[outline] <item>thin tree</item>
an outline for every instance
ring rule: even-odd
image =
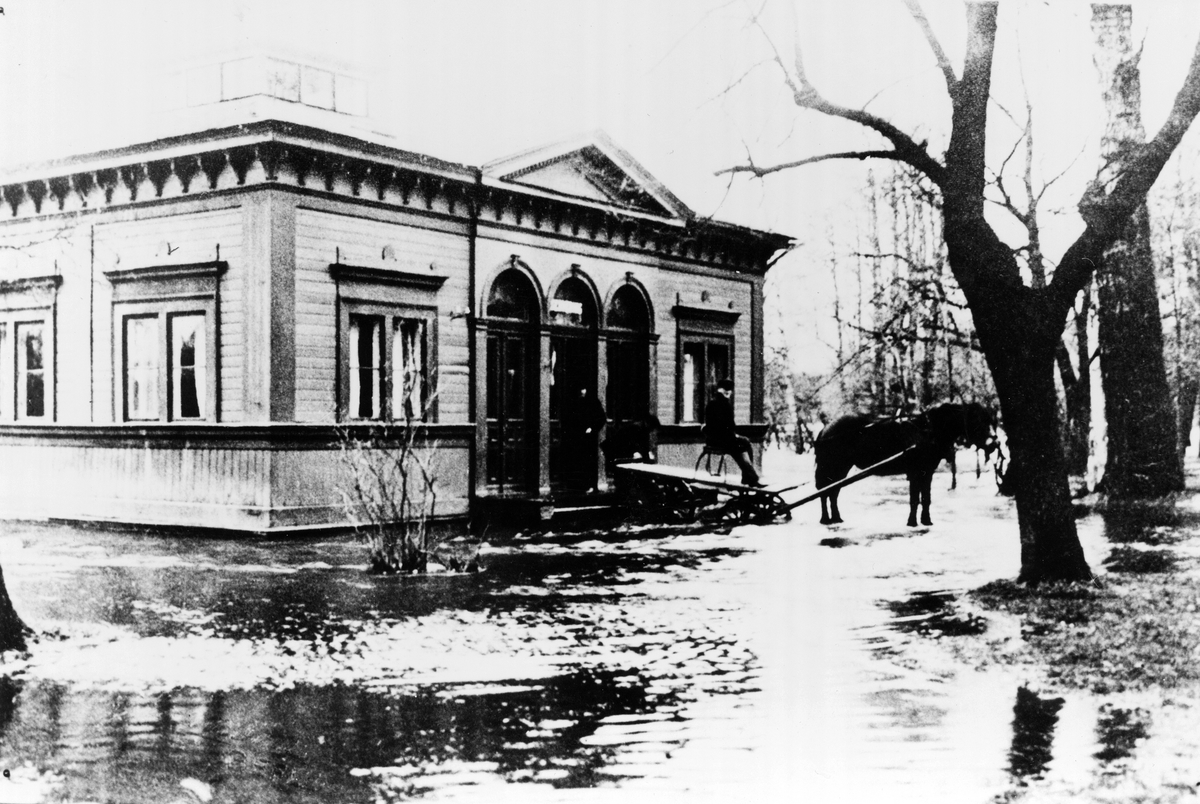
[[[1139,206],[1200,109],[1200,49],[1199,45],[1166,122],[1152,140],[1119,154],[1092,182],[1078,206],[1086,228],[1064,253],[1051,280],[1039,289],[1024,282],[1014,250],[1002,241],[985,216],[987,122],[999,4],[993,1],[965,3],[967,36],[961,77],[946,55],[917,0],[903,0],[933,53],[951,101],[951,134],[945,155],[940,161],[921,143],[879,115],[831,102],[808,79],[798,43],[790,68],[776,51],[774,57],[798,107],[854,122],[878,134],[888,145],[877,149],[824,154],[769,167],[750,164],[727,169],[759,176],[829,159],[887,159],[906,163],[924,173],[940,192],[949,265],[967,300],[998,393],[1011,452],[1023,470],[1014,480],[1021,546],[1021,580],[1032,583],[1054,580],[1087,581],[1093,577],[1080,545],[1070,503],[1054,377],[1055,354],[1075,298],[1090,279],[1108,247],[1123,234],[1126,222]]]

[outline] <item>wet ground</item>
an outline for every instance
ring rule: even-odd
[[[945,474],[934,479],[933,527],[906,529],[903,481],[871,478],[842,494],[843,526],[821,528],[816,508],[801,508],[793,522],[704,533],[674,531],[522,537],[485,546],[481,574],[388,578],[366,575],[364,549],[350,540],[257,541],[179,540],[43,525],[4,525],[0,558],[15,605],[31,626],[58,636],[41,640],[28,661],[4,664],[0,699],[0,799],[135,802],[205,801],[367,802],[415,799],[495,801],[914,801],[1193,800],[1200,773],[1200,697],[1179,687],[1168,704],[1148,694],[1063,693],[1029,670],[993,666],[980,672],[942,646],[945,639],[1021,639],[951,606],[966,590],[1018,574],[1016,514],[989,477],[964,472],[954,493]],[[1159,524],[1114,515],[1080,520],[1085,549],[1093,568],[1155,567],[1174,559],[1191,532],[1191,519]],[[805,459],[777,453],[769,458],[768,477],[812,476]]]

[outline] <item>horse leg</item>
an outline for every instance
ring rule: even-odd
[[[919,484],[918,475],[911,471],[908,476],[909,486],[909,493],[910,511],[907,523],[908,527],[917,527],[917,509],[919,502]]]
[[[850,467],[843,467],[835,462],[833,466],[822,456],[818,456],[814,479],[819,490],[844,478],[848,472]],[[821,518],[820,523],[824,525],[836,524],[842,522],[838,508],[838,488],[820,496],[821,504]]]
[[[952,475],[952,482],[949,490],[956,490],[957,486],[956,449],[952,446],[947,458],[947,459]]]
[[[924,475],[921,481],[921,496],[922,514],[921,521],[922,525],[929,526],[933,524],[930,517],[931,488],[933,472],[929,472]]]

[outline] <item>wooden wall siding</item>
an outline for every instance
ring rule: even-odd
[[[198,450],[185,448],[153,449],[134,443],[118,447],[50,446],[43,444],[5,445],[6,460],[0,464],[1,505],[5,517],[46,516],[152,524],[194,525],[199,522],[208,527],[258,530],[270,501],[269,474],[270,451],[264,450],[220,449]]]
[[[343,504],[342,490],[349,491],[350,475],[339,450],[285,450],[274,454],[272,466],[273,501],[271,511],[271,524],[277,528],[291,528],[349,524],[349,520]],[[470,453],[467,447],[438,447],[434,462],[437,470],[435,519],[465,518],[469,512],[467,469]]]
[[[676,422],[678,319],[673,311],[675,304],[728,306],[729,301],[740,315],[732,329],[735,340],[733,357],[735,392],[734,398],[735,420],[740,424],[750,421],[750,395],[752,356],[752,284],[750,280],[726,279],[673,270],[660,272],[654,293],[656,328],[661,334],[658,349],[658,390],[659,418],[664,422]],[[709,291],[709,301],[702,301],[702,291]]]
[[[452,314],[468,304],[468,242],[464,234],[417,226],[418,219],[400,223],[305,208],[297,210],[296,303],[296,417],[298,421],[331,421],[336,408],[336,288],[328,266],[339,259],[345,264],[373,267],[390,267],[400,271],[430,272],[449,277],[437,294],[439,379],[438,420],[442,422],[463,422],[467,419],[468,367],[467,319]],[[385,245],[394,248],[395,260],[384,260],[382,255]]]
[[[242,380],[245,356],[244,333],[244,286],[246,271],[243,244],[242,213],[237,207],[213,211],[181,213],[177,210],[147,219],[97,223],[96,227],[94,299],[95,422],[114,422],[120,414],[118,403],[119,379],[113,376],[114,339],[117,335],[111,318],[112,288],[102,273],[107,270],[202,262],[216,259],[219,247],[220,258],[229,264],[221,283],[219,382],[220,420],[225,421],[242,421]]]
[[[58,518],[160,525],[195,526],[247,531],[284,531],[305,527],[350,525],[337,488],[346,482],[337,448],[287,450],[211,446],[163,447],[134,442],[117,446],[98,446],[75,443],[51,446],[38,439],[27,444],[4,444],[5,461],[0,462],[0,518]],[[436,461],[441,469],[435,515],[441,519],[466,517],[468,510],[466,469],[470,450],[463,446],[443,447]]]
[[[243,349],[241,382],[236,386],[222,388],[223,393],[240,393],[242,403],[241,422],[262,422],[270,420],[271,367],[272,363],[271,270],[273,239],[272,225],[274,206],[284,202],[277,194],[269,191],[252,193],[242,207],[245,245],[245,267],[240,284],[243,296],[243,321],[241,337]]]

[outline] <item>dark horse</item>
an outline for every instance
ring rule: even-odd
[[[852,467],[867,468],[911,447],[911,451],[878,469],[875,474],[906,474],[909,480],[910,502],[909,527],[916,527],[918,502],[922,508],[921,524],[932,525],[929,513],[931,479],[938,465],[959,444],[971,445],[988,453],[994,448],[993,417],[985,407],[976,403],[938,405],[911,419],[874,420],[865,416],[849,416],[838,419],[823,430],[814,442],[816,463],[815,477],[817,488],[821,489],[846,477]],[[821,524],[842,523],[838,506],[839,488],[821,496]]]

